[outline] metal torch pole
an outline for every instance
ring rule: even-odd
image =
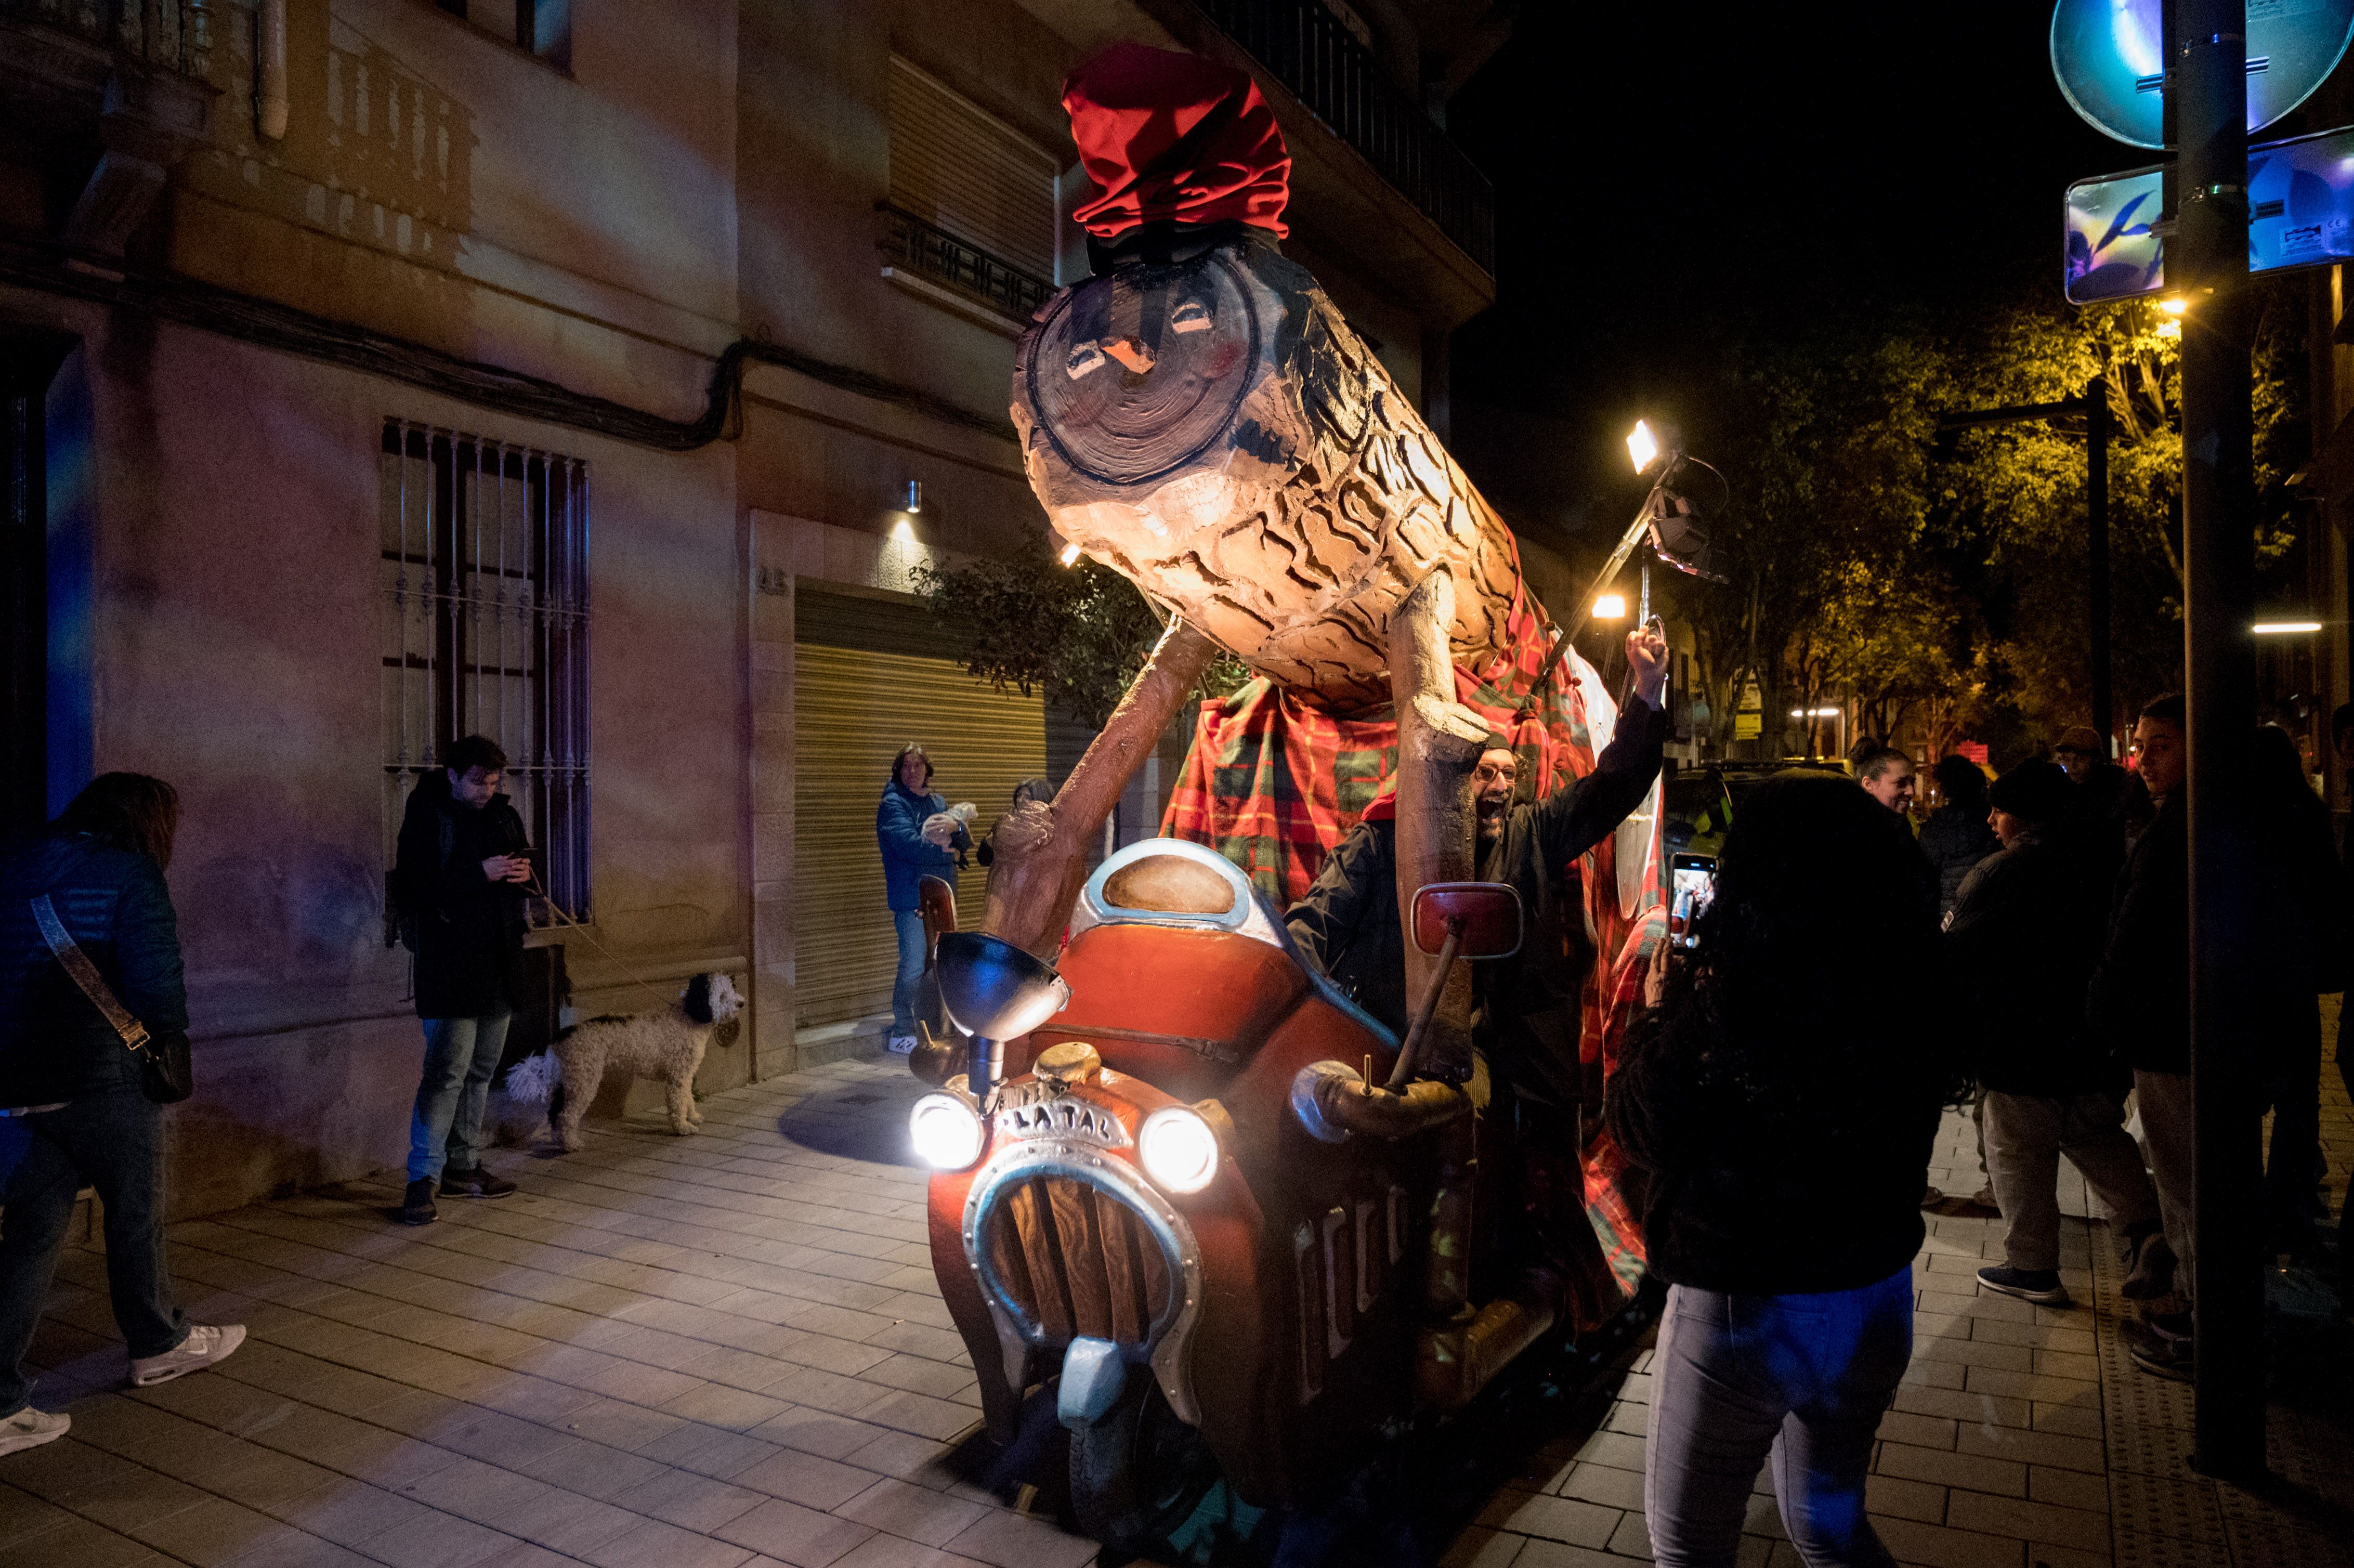
[[[2195,1137],[2193,1213],[2196,1376],[2195,1463],[2209,1474],[2248,1475],[2264,1469],[2265,1406],[2261,1152],[2250,1061],[2259,913],[2243,779],[2254,715],[2251,358],[2245,300],[2247,207],[2245,0],[2170,0],[2167,66],[2179,150],[2178,228],[2167,253],[2168,282],[2187,295],[2181,353],[2190,986],[2190,1053]]]

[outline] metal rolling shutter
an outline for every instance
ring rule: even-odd
[[[892,203],[1043,280],[1055,278],[1056,161],[993,116],[896,56],[890,61],[888,106],[890,198]]]
[[[909,740],[922,743],[937,766],[932,786],[951,802],[976,803],[976,841],[1006,808],[1018,781],[1047,771],[1044,696],[994,693],[964,672],[936,622],[919,607],[802,588],[796,593],[794,916],[797,1024],[811,1027],[888,1012],[897,952],[874,824],[893,755]],[[957,879],[960,922],[968,929],[979,925],[987,877],[976,858]]]

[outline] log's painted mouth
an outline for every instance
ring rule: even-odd
[[[1076,285],[1050,306],[1023,365],[1024,391],[1033,418],[1065,461],[1080,475],[1100,483],[1127,486],[1150,483],[1176,473],[1225,439],[1249,387],[1259,355],[1261,323],[1232,257],[1214,251],[1173,266],[1133,265]]]

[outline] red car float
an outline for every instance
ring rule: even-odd
[[[1399,1041],[1322,980],[1238,869],[1204,846],[1164,838],[1134,844],[1106,862],[1085,885],[1058,968],[979,932],[942,936],[936,971],[950,1019],[971,1037],[961,1056],[945,1043],[919,1047],[915,1070],[941,1084],[910,1111],[914,1148],[931,1167],[928,1234],[938,1278],[976,1368],[990,1433],[1010,1441],[1024,1393],[1051,1379],[1071,1442],[1071,1489],[1081,1523],[1108,1543],[1142,1552],[1181,1523],[1220,1474],[1251,1504],[1279,1504],[1417,1412],[1458,1404],[1552,1321],[1507,1299],[1476,1314],[1467,1308],[1471,1104],[1457,1086],[1412,1077]],[[1520,902],[1509,885],[1469,884],[1426,889],[1416,908],[1417,940],[1443,960],[1508,955],[1520,942]]]

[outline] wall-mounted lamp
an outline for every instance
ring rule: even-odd
[[[1627,611],[1626,599],[1620,593],[1605,593],[1597,596],[1594,602],[1593,619],[1605,621],[1615,621],[1625,619]]]
[[[904,510],[911,514],[922,513],[922,486],[919,481],[911,480],[907,482],[907,494]]]
[[[2252,630],[2256,635],[2277,635],[2317,632],[2323,629],[2323,623],[2317,620],[2255,622]]]

